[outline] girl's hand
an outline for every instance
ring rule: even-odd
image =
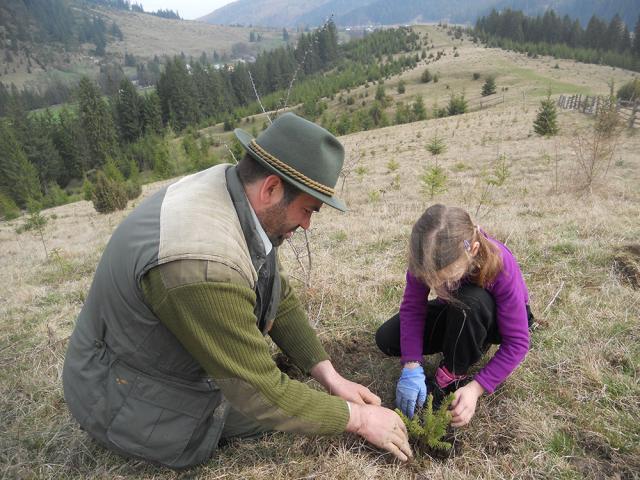
[[[452,422],[451,423],[453,427],[460,427],[468,424],[475,413],[476,406],[478,398],[484,393],[484,388],[476,381],[474,380],[454,392],[455,398],[451,405]]]

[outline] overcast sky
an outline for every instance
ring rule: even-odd
[[[210,13],[219,8],[235,0],[135,0],[131,2],[142,4],[145,11],[156,11],[160,9],[167,9],[179,12],[180,16],[185,19],[194,19]]]

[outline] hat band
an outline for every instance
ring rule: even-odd
[[[255,140],[251,140],[250,145],[251,149],[261,156],[261,158],[277,169],[290,176],[310,188],[328,196],[333,196],[335,191],[334,189],[324,185],[309,178],[294,168],[278,159],[269,153],[257,144]]]

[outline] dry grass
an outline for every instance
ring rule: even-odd
[[[435,200],[479,211],[478,223],[509,245],[521,264],[541,326],[533,334],[531,351],[522,365],[493,396],[482,398],[472,424],[456,432],[456,454],[444,459],[421,458],[402,466],[354,437],[307,438],[277,433],[258,441],[231,444],[205,465],[182,474],[117,457],[94,444],[70,419],[62,395],[60,376],[66,341],[90,283],[92,273],[110,233],[126,213],[99,216],[85,201],[44,212],[51,218],[45,234],[48,248],[58,252],[47,261],[39,237],[14,232],[21,220],[0,224],[0,280],[3,286],[0,307],[0,473],[5,478],[253,478],[257,479],[446,478],[639,478],[640,463],[640,294],[630,275],[637,275],[640,228],[640,136],[625,134],[608,176],[588,194],[574,187],[575,163],[570,145],[572,132],[592,120],[577,113],[560,113],[561,136],[545,140],[531,134],[535,109],[515,100],[489,110],[351,135],[342,138],[352,163],[364,168],[349,176],[342,195],[351,209],[345,215],[325,208],[314,221],[310,235],[314,257],[310,289],[297,288],[336,366],[348,377],[370,386],[390,405],[399,368],[396,360],[385,358],[374,346],[373,331],[397,309],[402,293],[407,238],[413,222],[429,203],[421,192],[419,176],[430,157],[424,146],[436,130],[450,148],[438,159],[449,175],[448,192]],[[510,176],[502,186],[484,190],[486,172],[492,169],[499,152],[508,156]],[[294,275],[300,275],[290,248],[283,247],[283,261]],[[389,160],[398,161],[398,170],[389,173]],[[512,54],[503,54],[500,61],[509,62]],[[591,89],[601,88],[596,75]],[[146,187],[145,194],[157,188],[158,184]]]

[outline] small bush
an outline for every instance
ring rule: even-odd
[[[17,218],[20,214],[20,210],[15,202],[11,198],[4,194],[0,192],[0,217],[4,220],[11,220]]]
[[[68,203],[69,198],[66,192],[55,182],[50,182],[47,187],[46,195],[44,197],[43,202],[45,208],[49,208]]]
[[[617,94],[618,99],[627,101],[640,100],[640,78],[636,78],[622,86],[618,91]]]
[[[559,130],[557,123],[557,113],[555,105],[549,94],[548,94],[546,99],[542,100],[540,106],[536,119],[534,122],[534,132],[541,136],[553,136],[557,134]]]
[[[141,186],[139,182],[129,180],[125,182],[125,187],[126,195],[128,200],[132,200],[140,196],[142,190]]]
[[[110,213],[117,210],[121,210],[125,208],[127,204],[127,192],[124,184],[108,178],[101,170],[96,177],[96,182],[92,196],[92,200],[95,210],[99,213]]]
[[[474,72],[473,75],[473,80],[478,80],[480,77],[480,73]]]
[[[467,100],[465,98],[464,93],[457,95],[453,94],[450,98],[449,104],[447,109],[449,116],[462,114],[467,112],[468,106]]]
[[[424,83],[428,83],[432,81],[433,79],[433,77],[429,69],[425,69],[422,74],[421,77],[421,82]]]
[[[395,410],[401,418],[406,427],[409,438],[422,448],[440,450],[448,450],[452,448],[451,444],[443,440],[451,420],[451,415],[449,407],[456,396],[452,393],[446,397],[438,410],[433,412],[433,395],[429,393],[425,407],[420,416],[416,413],[412,419],[407,418],[399,409]]]
[[[405,83],[403,80],[400,80],[400,81],[397,88],[397,92],[400,94],[404,94],[406,90]]]
[[[495,79],[492,75],[486,79],[486,80],[482,88],[482,93],[481,91],[482,96],[487,96],[492,95],[496,93],[496,88]]]
[[[93,185],[90,180],[89,180],[85,177],[82,187],[83,195],[83,199],[87,201],[91,201],[93,197],[94,186]]]

